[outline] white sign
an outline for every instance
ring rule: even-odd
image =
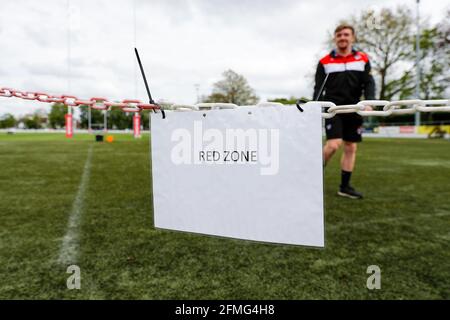
[[[323,183],[321,108],[312,106],[301,112],[295,107],[270,106],[266,107],[242,107],[235,109],[181,112],[166,112],[167,117],[163,120],[160,113],[151,115],[151,139],[154,217],[155,227],[159,228],[267,242],[324,247]]]

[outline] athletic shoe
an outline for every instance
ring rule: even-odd
[[[354,199],[362,199],[363,197],[363,195],[355,190],[353,187],[349,186],[345,187],[340,187],[340,189],[337,194],[340,196],[349,198]]]

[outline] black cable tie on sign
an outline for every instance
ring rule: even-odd
[[[298,101],[297,99],[296,105],[300,112],[304,112],[304,110],[301,106],[300,104],[303,104],[307,102],[305,99],[299,99]]]
[[[150,103],[155,105],[158,106],[161,111],[162,115],[162,119],[165,119],[166,117],[165,112],[161,105],[158,104],[154,102],[150,102]],[[153,109],[155,113],[157,112],[155,111],[157,110]]]
[[[149,103],[154,105],[159,106],[160,109],[162,114],[162,118],[165,119],[166,115],[165,116],[165,112],[163,109],[159,104],[155,103],[151,95],[148,84],[143,67],[141,62],[137,48],[135,48],[135,52],[136,56],[140,69],[144,82],[149,99]]]

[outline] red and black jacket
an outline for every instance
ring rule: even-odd
[[[364,92],[364,100],[373,100],[375,97],[375,81],[370,73],[371,69],[369,58],[365,53],[352,49],[352,53],[345,57],[337,54],[335,49],[320,60],[318,64],[315,79],[314,94],[313,99],[316,99],[327,73],[329,75],[323,91],[318,100],[325,101],[330,101],[338,105],[353,104],[359,102]]]

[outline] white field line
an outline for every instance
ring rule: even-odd
[[[71,265],[76,263],[79,244],[79,226],[83,209],[83,205],[85,196],[85,191],[89,181],[92,153],[92,146],[89,147],[81,179],[75,199],[73,203],[68,222],[67,230],[62,242],[59,254],[58,262],[64,265]]]

